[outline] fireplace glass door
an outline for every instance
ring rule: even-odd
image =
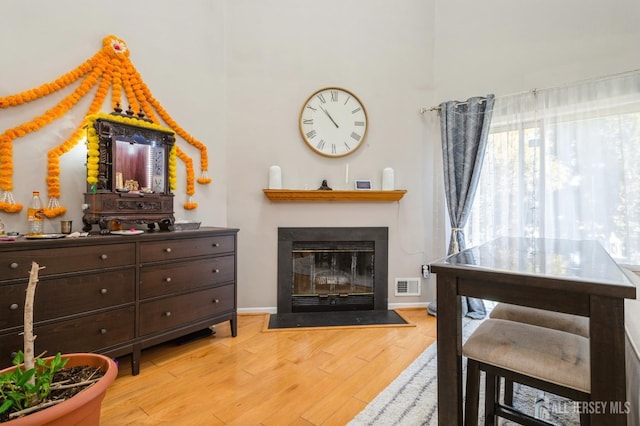
[[[375,260],[374,251],[374,243],[370,241],[359,242],[294,242],[292,249],[292,312],[335,310],[364,310],[373,309]]]

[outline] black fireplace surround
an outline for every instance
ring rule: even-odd
[[[381,310],[388,310],[388,227],[306,227],[304,228],[278,228],[278,313]]]

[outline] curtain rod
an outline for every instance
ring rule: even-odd
[[[538,89],[534,88],[527,91],[506,95],[499,96],[495,96],[494,99],[521,95],[529,93],[535,93],[540,90],[548,90],[561,88],[579,84],[583,84],[589,82],[595,82],[609,78],[623,76],[628,74],[632,74],[640,72],[640,69],[634,69],[636,70],[627,71],[600,77],[593,78],[582,80],[575,82],[567,83],[542,89]],[[434,106],[429,108],[425,107],[420,107],[420,113],[423,114],[426,112],[437,111],[441,110],[441,106]],[[456,102],[456,106],[460,105],[464,105],[468,104],[468,101],[462,101],[457,103]]]

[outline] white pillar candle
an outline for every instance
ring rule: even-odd
[[[345,177],[345,183],[348,190],[349,176],[349,165],[347,162],[346,166]]]
[[[394,171],[392,168],[388,167],[383,169],[382,176],[382,190],[394,190],[395,188],[394,177]]]
[[[282,189],[282,179],[281,168],[275,165],[270,167],[269,172],[269,189]]]

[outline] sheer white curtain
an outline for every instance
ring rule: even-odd
[[[618,262],[640,264],[640,71],[626,74],[555,88],[534,91],[524,94],[496,98],[484,165],[471,215],[466,226],[467,246],[477,245],[500,236],[537,237],[598,240]]]

